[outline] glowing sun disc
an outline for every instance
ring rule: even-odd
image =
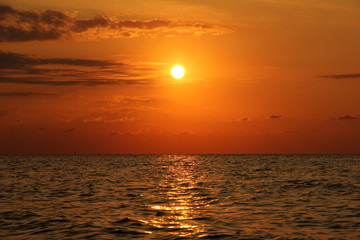
[[[183,77],[185,73],[185,69],[184,71],[183,67],[179,66],[174,66],[171,71],[171,73],[174,78],[179,79]]]

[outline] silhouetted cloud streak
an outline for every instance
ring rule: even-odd
[[[341,74],[329,75],[325,75],[319,76],[320,78],[337,79],[347,79],[360,78],[360,73],[357,73],[353,74]]]
[[[338,117],[338,120],[350,120],[359,119],[359,118],[354,116],[348,115],[344,115],[346,116]]]
[[[75,129],[74,128],[70,128],[65,130],[64,129],[64,133],[70,133],[75,131]]]
[[[273,115],[275,114],[271,115],[270,114],[269,119],[278,119],[283,117],[280,115]]]
[[[0,92],[0,96],[11,97],[21,97],[38,96],[54,96],[58,95],[54,93],[38,92]]]
[[[16,53],[0,51],[0,83],[43,84],[56,86],[89,85],[136,84],[145,85],[152,84],[154,79],[150,75],[155,69],[150,66],[140,66],[122,63],[106,60],[78,59],[68,58],[40,58],[28,55]],[[66,68],[66,66],[77,67],[76,68]],[[44,65],[50,65],[46,69]]]
[[[136,80],[128,79],[124,79],[102,78],[81,78],[74,80],[69,80],[65,78],[62,80],[55,80],[59,78],[35,77],[4,77],[0,76],[0,82],[9,83],[13,83],[30,84],[34,85],[39,84],[45,85],[60,86],[86,85],[90,86],[103,85],[116,85],[120,84],[137,85],[147,85],[151,84],[152,79],[134,79]]]
[[[15,69],[33,66],[36,65],[45,65],[54,64],[79,66],[94,67],[101,67],[118,65],[122,65],[124,64],[103,60],[80,59],[64,58],[37,58],[22,54],[15,53],[9,52],[4,52],[0,50],[0,69]]]

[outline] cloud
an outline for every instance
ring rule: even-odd
[[[278,119],[283,117],[280,115],[271,115],[267,118],[272,119]]]
[[[137,85],[148,85],[154,83],[154,73],[157,68],[155,65],[144,63],[124,63],[105,60],[82,59],[64,58],[42,58],[23,54],[8,52],[4,52],[0,51],[0,83],[40,84],[58,86],[85,85],[91,86],[98,85],[134,84]]]
[[[109,95],[111,96],[107,96],[100,100],[100,102],[109,103],[115,105],[115,106],[122,103],[135,104],[137,104],[136,108],[140,110],[140,108],[145,108],[144,105],[154,104],[156,105],[166,103],[173,104],[174,102],[175,101],[168,98],[155,97],[143,96],[138,96],[118,95]],[[147,109],[150,106],[146,106]],[[146,109],[141,109],[144,110]]]
[[[360,73],[357,73],[353,74],[345,74],[329,75],[323,75],[319,76],[319,78],[336,79],[349,79],[360,78]]]
[[[293,129],[286,129],[282,131],[284,132],[283,133],[289,134],[298,133],[298,131]]]
[[[95,108],[91,109],[91,112],[82,117],[78,118],[79,119],[75,120],[83,123],[111,123],[109,124],[118,123],[127,123],[136,122],[141,120],[134,110],[129,112],[128,108],[116,108],[102,107],[100,108]]]
[[[0,117],[6,116],[7,115],[14,111],[14,109],[2,108],[0,108]]]
[[[38,96],[53,96],[58,95],[54,93],[38,92],[0,92],[0,96],[13,97],[21,97]]]
[[[336,118],[339,120],[350,120],[359,119],[359,118],[355,116],[346,115],[344,116]]]
[[[94,78],[69,80],[65,79],[61,80],[52,79],[47,77],[12,77],[14,78],[4,77],[0,76],[0,82],[9,83],[34,84],[32,85],[43,84],[41,85],[63,86],[85,85],[89,86],[106,85],[117,85],[121,84],[136,85],[146,85],[150,84],[151,79],[141,79],[137,80],[125,79],[101,78]]]
[[[240,122],[249,121],[249,118],[247,117],[242,117],[244,118],[240,118],[231,120],[226,120],[225,122],[229,123],[233,123]]]
[[[69,129],[64,130],[64,133],[70,133],[76,130],[73,128],[71,128]]]
[[[139,96],[132,96],[116,95],[112,95],[114,96],[109,96],[104,99],[114,103],[122,103],[120,102],[129,103],[145,103],[153,101],[154,99],[149,97]]]
[[[132,117],[124,117],[120,118],[106,119],[102,117],[96,117],[92,118],[87,118],[82,120],[82,122],[87,123],[97,122],[112,123],[129,122],[137,121],[140,120],[140,119]]]
[[[194,133],[192,131],[186,130],[185,131],[177,132],[174,134],[185,135],[193,135]]]
[[[17,53],[7,52],[0,51],[0,69],[14,69],[23,68],[27,67],[27,68],[38,65],[68,65],[75,66],[94,67],[98,67],[121,66],[125,64],[121,63],[116,63],[111,61],[103,60],[82,59],[64,58],[38,58],[31,56]],[[36,70],[41,70],[39,69],[33,69]]]
[[[169,36],[178,33],[186,33],[200,36],[207,34],[215,35],[228,33],[232,30],[205,23],[190,23],[171,20],[152,19],[148,20],[122,19],[111,16],[102,16],[84,19],[80,19],[73,16],[68,13],[56,10],[28,10],[16,9],[10,6],[0,5],[0,42],[44,41],[49,40],[79,39],[84,40],[100,38],[121,38],[145,36],[149,36],[153,37],[162,34]]]

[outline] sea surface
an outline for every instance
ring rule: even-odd
[[[0,239],[195,239],[252,239],[342,239],[347,240],[360,239],[360,155],[71,155],[13,156],[1,155],[0,160]]]

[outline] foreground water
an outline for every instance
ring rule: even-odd
[[[130,239],[139,238],[154,239],[200,238],[241,239],[360,239],[360,155],[354,155],[102,155],[53,155],[49,156],[0,156],[0,239]]]

